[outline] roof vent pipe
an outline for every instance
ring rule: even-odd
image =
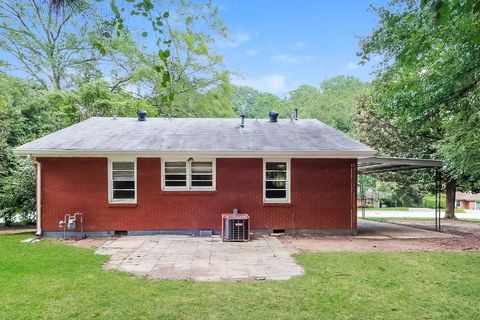
[[[240,127],[243,128],[245,125],[245,115],[240,115],[241,119]]]
[[[277,122],[278,116],[278,112],[272,112],[274,111],[270,112],[269,113],[269,121],[272,122]]]
[[[146,121],[147,113],[147,112],[143,110],[139,110],[137,111],[138,121]]]
[[[298,108],[293,109],[295,110],[294,116],[294,120],[298,120]]]

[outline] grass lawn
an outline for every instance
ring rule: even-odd
[[[409,211],[410,208],[406,207],[395,207],[379,208],[367,207],[366,206],[365,211]],[[455,211],[455,213],[465,213],[465,210],[461,208],[456,208]],[[357,211],[361,211],[363,209],[359,207],[358,206]],[[442,210],[444,210],[443,208]]]
[[[368,217],[362,218],[358,218],[363,220],[378,221],[382,222],[397,221],[404,221],[402,220],[409,221],[434,221],[434,218],[418,217]],[[469,222],[480,222],[480,219],[472,218],[465,218],[457,217],[458,220]],[[444,221],[443,217],[441,221]]]
[[[416,220],[421,221],[425,221],[434,220],[433,218],[413,217],[370,217],[360,218],[360,217],[358,218],[363,220],[378,221],[382,222],[395,221],[400,221],[404,220],[407,221],[411,220],[414,221]]]
[[[228,283],[154,280],[129,276],[125,273],[100,270],[105,257],[95,255],[92,251],[44,241],[34,244],[19,243],[26,235],[0,236],[0,319],[53,319],[76,318],[121,319],[268,319],[472,319],[479,319],[480,278],[478,274],[480,255],[468,253],[364,253],[307,254],[297,255],[296,259],[305,267],[307,274],[288,281]]]
[[[380,208],[368,207],[364,207],[365,211],[407,211],[410,209],[406,207],[392,207]],[[357,210],[360,211],[363,209],[359,207],[358,206]]]

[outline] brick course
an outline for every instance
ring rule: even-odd
[[[86,231],[141,230],[181,230],[220,229],[221,214],[231,212],[233,208],[239,208],[241,212],[251,214],[251,229],[258,230],[287,229],[292,230],[354,230],[356,226],[356,175],[351,173],[356,164],[356,159],[291,159],[291,204],[263,204],[263,160],[259,158],[217,158],[216,163],[216,191],[177,192],[161,190],[161,158],[137,158],[137,205],[120,205],[108,203],[108,158],[44,158],[38,159],[42,165],[42,231],[61,231],[58,227],[58,221],[63,219],[65,213],[80,212],[84,214],[84,227]]]

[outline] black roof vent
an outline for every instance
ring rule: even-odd
[[[269,113],[269,118],[270,122],[277,122],[278,118],[278,112],[272,112],[274,111],[270,112]]]
[[[240,127],[243,128],[245,125],[245,115],[241,114],[243,115],[240,115],[241,119]]]
[[[139,110],[137,111],[138,121],[146,121],[147,113],[147,112],[143,110]]]

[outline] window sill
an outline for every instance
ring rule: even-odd
[[[163,190],[161,191],[162,195],[213,195],[217,193],[217,191],[215,190],[207,190],[203,191],[197,190],[192,191],[182,190]]]
[[[269,206],[278,207],[291,207],[292,205],[292,203],[282,202],[274,203],[276,202],[264,202],[263,205],[265,207],[271,207]]]
[[[137,207],[137,203],[123,203],[119,202],[117,203],[109,203],[108,205],[109,207],[124,208],[135,208]]]

